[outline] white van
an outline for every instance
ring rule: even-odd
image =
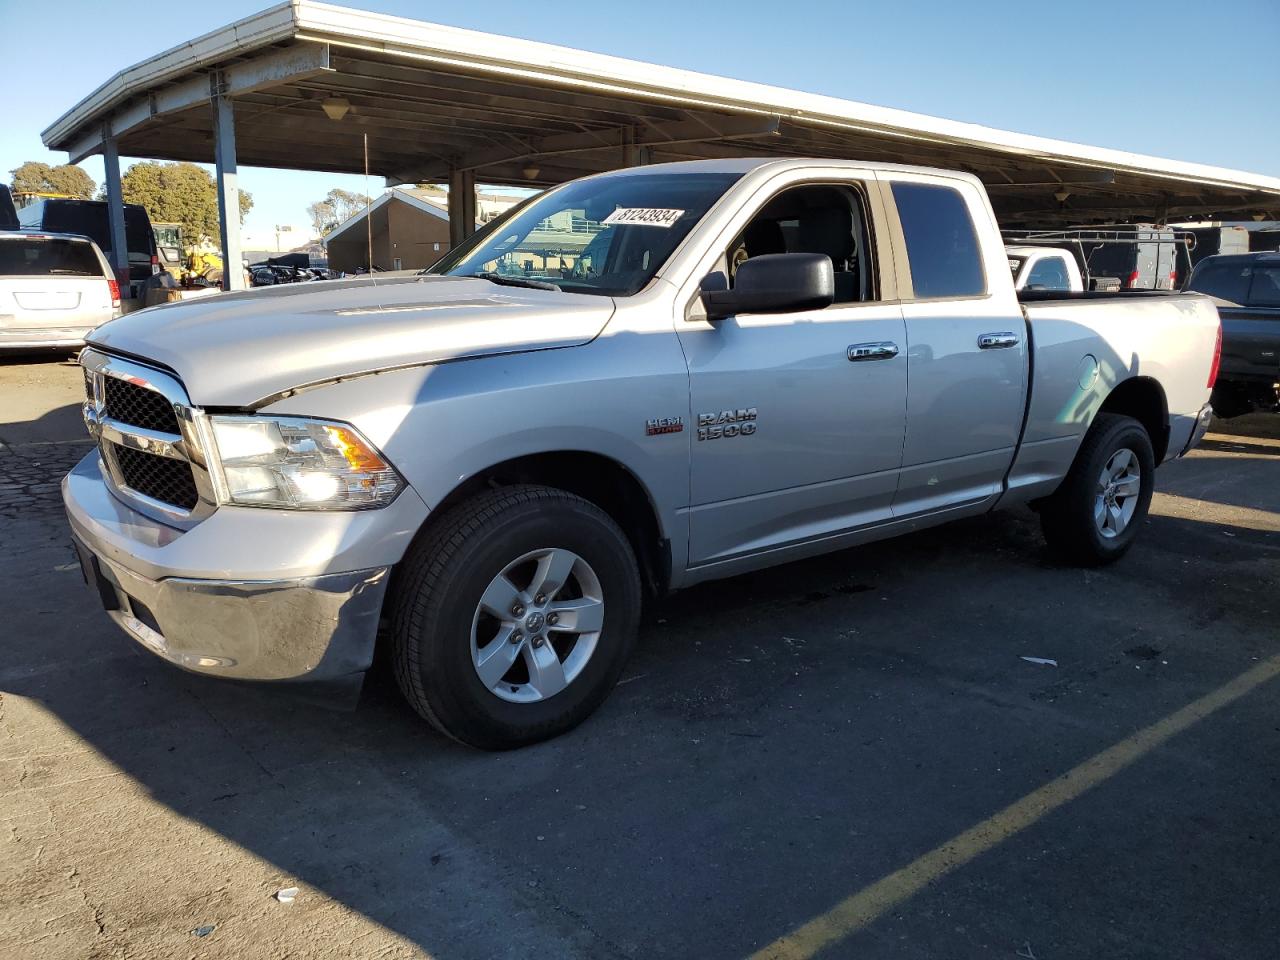
[[[0,349],[80,347],[89,331],[120,314],[120,290],[114,274],[101,250],[93,241],[81,236],[0,230]]]

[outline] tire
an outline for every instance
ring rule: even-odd
[[[1150,437],[1141,423],[1127,416],[1103,413],[1098,414],[1082,445],[1068,474],[1056,492],[1042,503],[1040,513],[1043,534],[1051,548],[1068,560],[1084,566],[1097,566],[1115,561],[1129,549],[1147,515],[1154,488],[1155,461]],[[1123,451],[1129,451],[1133,469],[1118,469],[1125,460]],[[1115,474],[1116,485],[1108,484],[1103,471]]]
[[[478,495],[452,509],[415,542],[399,571],[392,611],[393,663],[398,685],[413,708],[440,731],[468,745],[489,750],[511,749],[554,737],[576,727],[602,703],[616,683],[634,647],[641,605],[640,577],[635,555],[624,533],[608,514],[586,500],[554,488],[514,485]],[[542,576],[544,584],[562,584],[539,602],[534,590]]]

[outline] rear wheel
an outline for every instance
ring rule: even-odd
[[[641,596],[638,566],[628,540],[608,514],[581,498],[550,488],[521,485],[480,495],[455,508],[414,545],[400,574],[393,612],[394,663],[399,687],[417,711],[439,729],[458,740],[485,749],[506,749],[553,737],[577,725],[599,706],[614,686],[634,646]]]
[[[1099,413],[1085,439],[1071,469],[1058,490],[1041,505],[1040,513],[1043,533],[1050,546],[1074,562],[1086,565],[1100,565],[1116,560],[1128,550],[1146,516],[1154,490],[1154,455],[1149,435],[1141,423],[1127,416]]]

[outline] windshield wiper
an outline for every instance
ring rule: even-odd
[[[560,291],[561,287],[557,284],[552,282],[519,277],[515,277],[491,271],[465,275],[471,278],[485,279],[496,284],[537,289]]]

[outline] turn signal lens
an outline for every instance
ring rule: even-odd
[[[339,426],[327,426],[325,429],[333,445],[341,454],[355,473],[371,473],[389,469],[389,465],[350,428]]]

